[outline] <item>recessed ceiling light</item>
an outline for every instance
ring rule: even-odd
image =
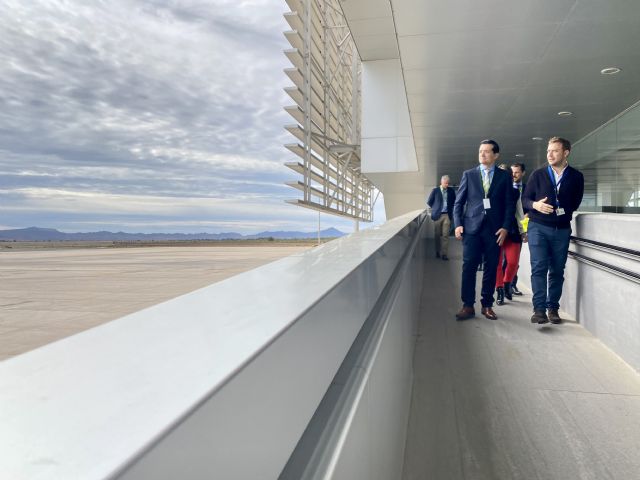
[[[520,153],[516,154],[515,153],[515,157],[519,157],[520,158],[525,156],[524,154]]]
[[[620,72],[621,70],[620,68],[616,67],[608,67],[603,69],[602,69],[600,73],[604,75],[614,75]]]
[[[561,111],[557,113],[559,114],[557,115],[562,116],[570,116],[574,113],[567,111]]]
[[[541,141],[544,139],[541,137],[536,136],[531,138],[533,139],[531,140],[536,141]]]

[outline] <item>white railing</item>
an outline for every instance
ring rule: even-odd
[[[0,363],[0,479],[200,479],[204,478],[247,479],[277,478],[289,460],[339,370],[358,335],[407,250],[417,245],[416,236],[422,235],[420,211],[387,222],[384,226],[339,239],[307,252],[297,254]],[[405,261],[403,286],[395,292],[408,306],[388,308],[387,316],[397,315],[398,321],[386,321],[385,332],[400,332],[404,342],[396,345],[379,340],[376,356],[383,352],[397,368],[393,348],[402,348],[404,376],[411,377],[411,362],[406,362],[407,335],[413,335],[417,284],[415,265]],[[335,454],[331,478],[343,478],[340,472],[348,472],[349,457]],[[368,371],[378,379],[374,388],[395,380],[384,376],[385,359],[374,359],[378,366]],[[363,441],[356,430],[344,430],[342,448],[354,448]],[[395,431],[401,434],[407,422],[401,411]],[[370,458],[365,459],[366,469],[374,468]],[[405,393],[399,401],[409,404]],[[369,424],[352,422],[353,427]],[[421,248],[413,253],[419,259]]]

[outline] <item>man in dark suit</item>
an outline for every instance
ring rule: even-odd
[[[431,217],[434,222],[434,230],[436,257],[446,261],[448,258],[448,246],[449,236],[455,200],[455,193],[452,188],[448,188],[450,179],[448,175],[442,175],[440,186],[433,189],[427,201],[428,206],[431,207]]]
[[[499,145],[493,140],[483,140],[479,147],[479,166],[464,172],[458,190],[454,208],[455,237],[463,240],[463,261],[461,294],[463,306],[456,316],[459,321],[475,316],[474,304],[476,297],[476,272],[483,255],[486,263],[483,273],[481,296],[482,314],[487,318],[493,320],[498,319],[492,308],[494,300],[494,293],[499,250],[505,239],[514,216],[513,188],[511,175],[506,171],[496,168],[495,163],[499,156]]]
[[[505,299],[512,300],[514,294],[518,294],[515,290],[513,285],[516,281],[516,273],[519,267],[519,260],[522,243],[527,241],[526,231],[522,222],[525,218],[521,200],[521,193],[523,189],[522,179],[524,175],[525,166],[521,163],[513,163],[511,167],[513,182],[513,200],[515,207],[515,215],[509,228],[507,236],[503,244],[500,249],[499,262],[496,279],[497,305],[504,305]]]
[[[522,206],[521,198],[526,188],[526,184],[523,180],[526,168],[524,163],[515,163],[511,165],[513,181],[513,188],[517,190],[517,193],[514,189],[514,193]],[[518,277],[516,268],[516,272],[511,284],[511,295],[521,296],[524,294],[518,289],[517,285]],[[527,241],[527,237],[526,234],[522,237],[525,242]],[[523,214],[527,214],[527,210],[523,208]],[[518,210],[516,206],[516,218],[518,215]],[[507,297],[510,301],[513,298]]]

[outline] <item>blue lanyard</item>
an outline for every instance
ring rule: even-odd
[[[555,201],[556,207],[560,206],[558,195],[559,195],[559,191],[560,185],[565,176],[567,172],[566,167],[556,184],[556,182],[554,173],[550,165],[547,168],[550,179],[551,182],[554,188],[555,197]]]

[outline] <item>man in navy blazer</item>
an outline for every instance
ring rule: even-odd
[[[449,183],[450,179],[448,175],[441,176],[441,183],[439,187],[435,187],[430,194],[427,203],[431,209],[431,217],[434,222],[434,232],[436,257],[446,261],[448,258],[448,243],[455,199],[455,193],[453,188],[449,188]]]
[[[509,173],[496,167],[495,163],[499,156],[499,145],[493,140],[483,140],[479,147],[479,166],[464,172],[458,190],[454,207],[455,237],[463,240],[463,260],[461,296],[464,307],[455,315],[459,321],[475,316],[474,306],[476,297],[476,272],[483,256],[486,263],[483,273],[481,296],[482,313],[487,319],[496,320],[497,316],[493,310],[495,283],[499,252],[515,214],[513,196],[512,178]]]

